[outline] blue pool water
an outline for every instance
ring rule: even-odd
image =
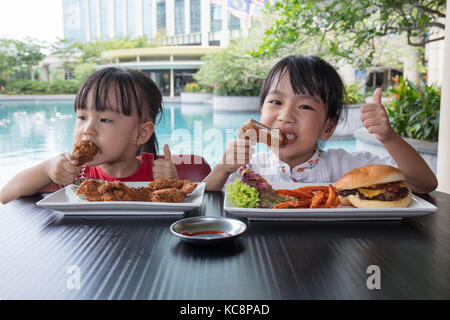
[[[0,187],[15,173],[25,168],[64,152],[71,152],[73,144],[73,133],[75,122],[75,115],[73,109],[73,101],[38,101],[36,102],[0,102]],[[155,127],[161,153],[163,145],[168,143],[173,154],[184,154],[193,153],[201,155],[213,166],[222,156],[226,146],[226,142],[236,138],[239,126],[250,118],[260,119],[259,113],[225,113],[214,112],[211,104],[184,104],[172,102],[164,104],[165,109],[161,120]],[[353,153],[356,149],[355,140],[346,140],[344,141],[329,141],[324,148],[343,148]],[[258,144],[256,152],[262,152],[267,150],[266,146]]]

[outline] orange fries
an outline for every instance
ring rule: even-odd
[[[285,202],[275,205],[272,209],[295,208],[334,208],[340,204],[339,198],[335,189],[330,183],[328,186],[309,186],[301,187],[293,190],[283,189],[279,189],[274,191],[278,194],[288,196],[295,198],[295,200],[291,199]]]

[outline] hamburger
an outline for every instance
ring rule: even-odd
[[[352,205],[358,208],[397,208],[408,207],[412,200],[412,195],[411,191],[403,182],[405,178],[404,174],[398,169],[394,167],[386,165],[370,165],[360,168],[356,168],[345,174],[341,178],[337,180],[335,186],[338,192],[340,199],[342,205]]]

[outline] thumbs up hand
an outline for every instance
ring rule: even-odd
[[[153,177],[154,179],[171,177],[178,179],[178,176],[176,168],[172,160],[172,157],[168,144],[164,145],[164,158],[162,159],[158,159],[153,162]]]
[[[374,134],[379,141],[384,144],[385,143],[395,136],[396,133],[390,124],[388,115],[384,107],[381,103],[382,90],[381,88],[377,88],[374,93],[373,98],[373,102],[369,104],[361,105],[361,120],[366,128],[367,128],[369,133]]]

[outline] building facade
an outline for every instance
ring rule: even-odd
[[[139,50],[116,50],[104,53],[104,58],[110,64],[123,67],[128,67],[142,70],[150,75],[165,95],[173,96],[178,95],[186,83],[192,81],[192,75],[200,68],[202,55],[227,47],[231,38],[241,36],[247,33],[246,25],[241,23],[239,19],[232,15],[223,7],[208,0],[63,0],[64,38],[80,42],[101,41],[124,38],[134,39],[144,36],[148,39],[153,39],[156,47]]]
[[[198,45],[205,46],[212,45],[227,46],[230,36],[241,34],[241,24],[239,19],[228,13],[225,8],[208,0],[63,0],[64,38],[84,42],[122,38],[128,37],[132,39],[144,36],[150,39],[156,38],[158,34],[165,34],[163,45]]]

